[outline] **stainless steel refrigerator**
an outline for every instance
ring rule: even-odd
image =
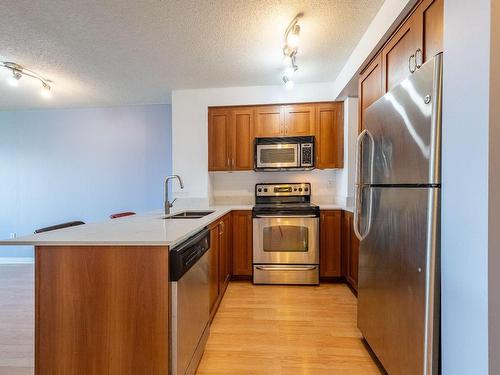
[[[365,113],[365,128],[358,137],[357,145],[355,211],[355,230],[360,242],[360,254],[358,296],[358,326],[370,347],[390,375],[438,375],[439,339],[440,271],[440,191],[441,175],[440,171],[442,66],[442,53],[432,59],[369,107]]]

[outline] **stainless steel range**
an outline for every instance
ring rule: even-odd
[[[319,207],[311,204],[311,185],[307,183],[297,183],[293,184],[257,184],[255,188],[256,203],[253,209],[253,280],[255,284],[292,284],[317,285],[319,281]]]

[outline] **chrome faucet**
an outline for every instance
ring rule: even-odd
[[[169,200],[169,194],[168,184],[169,180],[173,179],[177,179],[179,182],[181,189],[183,189],[184,185],[182,180],[179,175],[170,175],[172,176],[167,176],[165,180],[165,197],[164,208],[164,212],[165,216],[170,214],[170,209],[177,198],[175,198],[171,203]]]

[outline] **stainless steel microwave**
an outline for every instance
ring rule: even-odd
[[[314,169],[314,160],[315,156],[314,147],[314,136],[308,136],[304,137],[293,137],[259,138],[255,138],[255,158],[254,169],[258,171],[303,170],[309,170]]]

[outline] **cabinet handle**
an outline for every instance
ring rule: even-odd
[[[225,226],[223,221],[222,221],[218,224],[220,224],[220,233],[218,234],[222,235],[224,232]]]
[[[227,167],[229,168],[231,166],[230,162],[230,158],[228,156],[227,161]]]
[[[232,162],[232,166],[234,170],[235,167],[235,160],[233,157]]]
[[[423,53],[421,49],[419,47],[416,51],[415,56],[415,61],[416,67],[418,70],[422,66],[423,60]]]
[[[415,54],[412,54],[409,58],[408,62],[410,74],[411,73],[413,74],[415,72],[416,68]]]

